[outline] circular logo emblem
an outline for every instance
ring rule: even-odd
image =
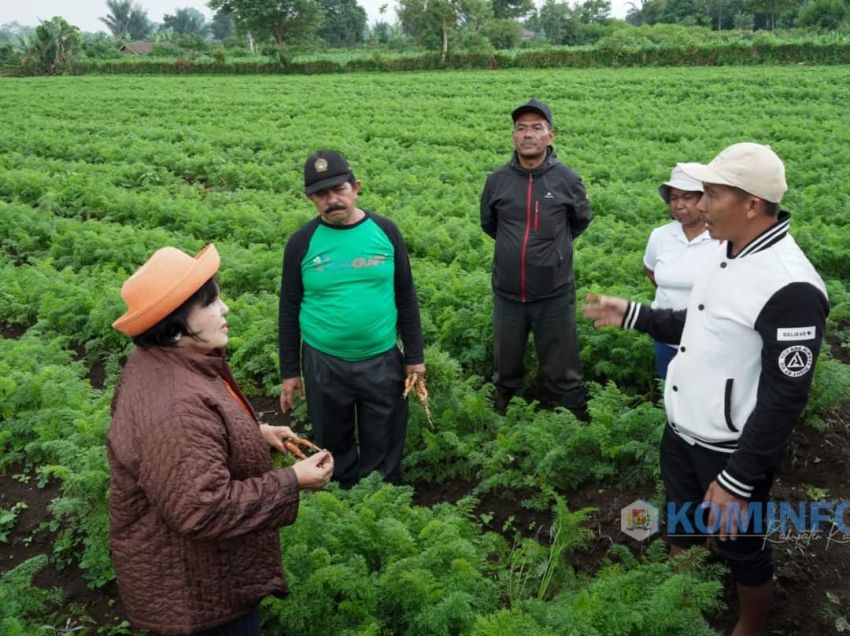
[[[799,377],[804,375],[812,368],[813,356],[812,352],[808,347],[800,345],[796,345],[787,348],[781,352],[778,362],[780,370],[786,375],[790,377]]]
[[[328,167],[328,163],[326,159],[319,157],[314,163],[314,167],[317,172],[323,172],[327,171]]]

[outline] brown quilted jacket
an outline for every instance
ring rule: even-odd
[[[265,595],[286,596],[287,589],[281,566],[278,528],[295,522],[299,500],[298,482],[292,469],[272,470],[269,447],[261,436],[255,414],[237,401],[224,382],[236,387],[226,363],[220,355],[205,356],[182,349],[136,347],[129,356],[117,389],[107,447],[111,475],[109,509],[112,556],[121,597],[131,622],[137,627],[165,633],[189,633],[229,622],[250,611]]]

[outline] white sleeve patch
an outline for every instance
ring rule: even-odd
[[[780,353],[778,361],[778,365],[783,374],[793,378],[800,377],[804,375],[811,369],[814,357],[812,352],[808,347],[801,345],[796,345],[787,348]]]
[[[809,326],[807,327],[783,328],[777,328],[777,341],[791,341],[812,340],[816,338],[816,330],[815,326]]]

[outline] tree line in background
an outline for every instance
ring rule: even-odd
[[[631,4],[626,20],[633,25],[664,23],[676,23],[688,26],[706,26],[716,30],[731,29],[767,29],[799,27],[823,31],[832,31],[847,27],[850,20],[850,4],[845,0],[639,0]]]
[[[122,46],[134,41],[148,41],[151,55],[176,58],[207,54],[222,62],[225,56],[259,55],[274,56],[285,65],[287,51],[369,47],[395,51],[440,50],[444,60],[450,50],[479,52],[501,49],[588,45],[621,34],[631,26],[670,24],[719,31],[733,29],[746,31],[800,28],[812,31],[850,31],[850,0],[633,0],[624,21],[612,18],[610,0],[546,0],[536,7],[531,0],[396,0],[397,23],[385,20],[387,5],[380,7],[380,19],[370,26],[365,10],[354,0],[208,0],[207,4],[215,13],[211,20],[194,8],[178,8],[155,23],[141,3],[131,0],[105,0],[105,15],[99,18],[110,33],[84,34],[59,16],[32,28],[13,23],[0,26],[0,66],[24,65],[36,73],[60,73],[79,53],[94,59],[120,57]]]

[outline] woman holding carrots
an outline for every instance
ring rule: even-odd
[[[268,447],[297,451],[296,443],[305,444],[289,428],[263,425],[235,383],[222,352],[228,341],[227,307],[220,297],[215,275],[220,263],[216,248],[210,244],[194,257],[169,246],[158,251],[121,287],[128,311],[112,324],[135,342],[116,389],[107,449],[111,476],[109,510],[112,555],[122,600],[133,626],[157,632],[228,635],[260,635],[258,602],[267,595],[286,596],[287,589],[281,566],[278,529],[295,521],[301,490],[322,488],[332,476],[333,458],[324,449],[286,469],[273,469]]]

